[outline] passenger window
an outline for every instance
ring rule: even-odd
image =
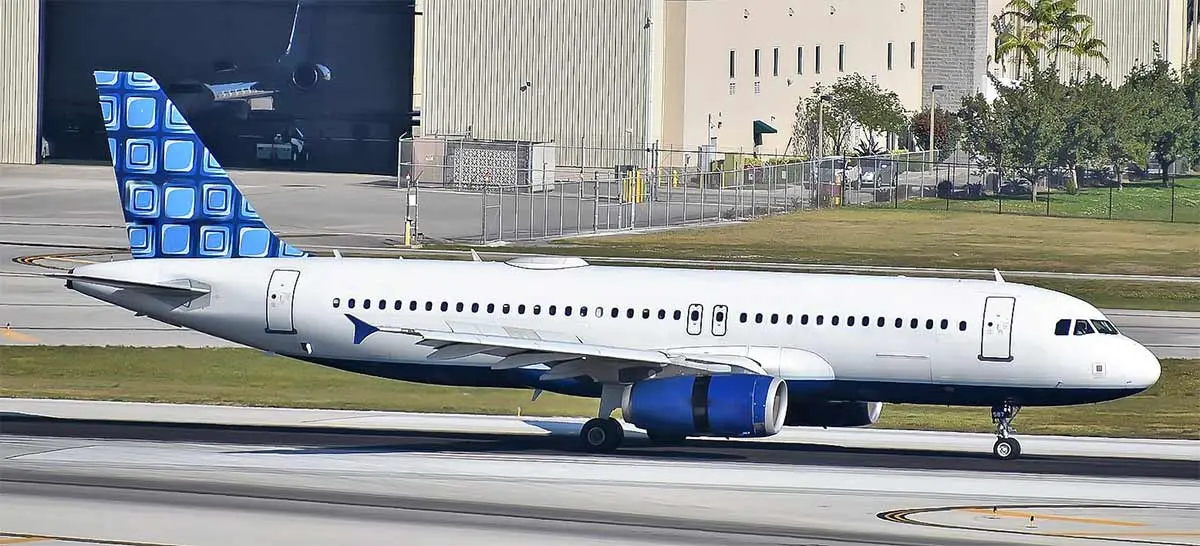
[[[580,306],[579,311],[579,316],[584,317],[588,316],[588,307],[584,306]]]
[[[380,299],[378,303],[377,309],[384,310],[387,308],[387,304],[386,300],[382,299]]]
[[[817,315],[816,318],[816,325],[822,325],[824,321],[824,319],[823,315]]]
[[[519,304],[517,308],[517,313],[519,314],[523,314],[525,313],[526,305],[524,304]]]
[[[895,321],[895,328],[902,328],[903,326],[903,319],[901,318],[896,318]]]
[[[364,299],[363,302],[363,309],[370,309],[372,300],[368,299]]]
[[[478,313],[480,306],[478,303],[472,303],[471,309],[472,313]]]
[[[449,306],[447,301],[442,301],[440,307],[440,311],[444,312],[448,311]]]
[[[800,323],[803,325],[807,325],[809,321],[809,315],[806,314],[802,314],[800,319]]]
[[[347,302],[347,306],[352,309],[355,308],[356,304],[356,300],[354,298],[350,298]]]
[[[568,316],[568,317],[572,315],[572,306],[566,306],[564,309],[564,316]]]
[[[535,315],[540,315],[541,309],[541,308],[540,304],[534,304],[532,308],[532,313]]]
[[[918,328],[919,323],[919,319],[913,318],[910,322],[910,326],[913,330],[914,329]]]
[[[755,321],[756,323],[761,324],[763,320],[763,314],[761,313],[756,313],[755,317]]]
[[[793,316],[792,314],[788,314],[786,318],[786,324],[791,325],[793,324]]]
[[[675,310],[673,314],[674,321],[675,320],[680,320],[682,316],[682,314],[680,310]]]
[[[626,317],[632,319],[635,315],[635,310],[632,308],[628,308],[626,312]]]
[[[427,301],[425,304],[425,311],[432,311],[433,307],[433,303],[431,301]]]
[[[464,304],[461,302],[457,302],[456,307],[456,312],[462,312],[464,308]]]
[[[725,319],[725,313],[722,311],[717,311],[714,318],[716,322],[723,322]]]
[[[885,326],[885,318],[881,316],[877,318],[877,327],[881,328]]]
[[[556,313],[557,309],[555,305],[550,305],[548,308],[548,314],[553,316],[557,314]]]
[[[503,304],[502,307],[502,313],[505,314],[509,314],[510,310],[510,304]]]
[[[839,324],[840,317],[836,315],[831,317],[831,325],[836,326]]]
[[[400,300],[395,300],[394,305],[394,310],[398,311],[402,309],[402,301]]]
[[[779,318],[778,314],[772,314],[770,320],[772,325],[773,324],[777,324],[778,322],[778,318]]]
[[[847,326],[853,326],[855,325],[856,317],[854,316],[849,316],[847,319]]]
[[[650,317],[650,310],[648,309],[643,309],[642,314],[643,319],[649,319]]]
[[[695,322],[700,320],[700,314],[698,310],[692,310],[689,315],[691,321]]]
[[[744,312],[740,314],[739,318],[741,323],[746,323],[748,319],[748,314]]]
[[[861,325],[865,327],[870,325],[870,321],[869,316],[863,316],[862,319]]]
[[[333,298],[332,302],[332,306],[335,308],[339,308],[340,306],[340,298]]]
[[[662,320],[666,318],[666,311],[662,309],[661,308],[658,312],[658,317],[661,321]]]
[[[1076,320],[1075,322],[1074,335],[1086,335],[1090,334],[1095,333],[1095,331],[1090,323],[1086,320]]]
[[[962,331],[966,331],[967,329],[967,322],[965,321],[960,321],[959,326],[959,330]]]
[[[486,312],[490,314],[494,312],[495,308],[495,304],[493,303],[489,303],[486,308]]]
[[[947,319],[942,319],[940,322],[940,328],[945,331],[948,327],[948,323],[949,324]]]
[[[619,315],[619,309],[615,307],[611,308],[610,316],[613,318],[617,318]]]
[[[934,323],[933,319],[927,319],[926,322],[926,329],[932,330],[934,327]]]

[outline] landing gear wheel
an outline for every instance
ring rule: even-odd
[[[1010,423],[1020,411],[1020,406],[1010,402],[1000,406],[993,406],[992,411],[993,422],[997,424],[996,431],[997,440],[993,447],[993,455],[1002,460],[1010,460],[1018,458],[1021,453],[1021,447],[1018,441],[1011,436],[1013,429]]]
[[[593,418],[585,423],[582,428],[580,434],[583,446],[586,451],[594,453],[610,453],[616,450],[622,442],[624,431],[620,423],[613,418]]]
[[[673,434],[653,431],[648,431],[645,432],[650,441],[656,444],[677,444],[684,441],[688,438],[684,435]]]
[[[993,454],[998,458],[1002,460],[1010,460],[1018,458],[1021,452],[1020,443],[1014,438],[1000,438],[995,443],[993,447]]]

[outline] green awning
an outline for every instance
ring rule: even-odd
[[[754,132],[760,134],[771,134],[778,133],[776,129],[764,122],[760,120],[756,120],[753,122]]]

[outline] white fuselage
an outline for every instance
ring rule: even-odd
[[[745,347],[802,349],[820,356],[831,367],[835,387],[821,392],[831,399],[975,405],[995,405],[1014,398],[1025,405],[1076,404],[1122,397],[1147,388],[1159,378],[1159,363],[1144,347],[1120,334],[1056,335],[1056,324],[1063,319],[1106,320],[1096,308],[1076,298],[1036,287],[996,281],[576,265],[566,259],[561,267],[522,267],[508,263],[350,258],[288,258],[280,259],[154,259],[97,264],[75,269],[75,274],[149,282],[188,282],[211,289],[211,293],[183,305],[171,298],[76,281],[75,290],[155,318],[263,350],[369,374],[431,383],[539,387],[576,394],[591,394],[591,390],[538,385],[535,367],[525,370],[528,382],[489,369],[499,357],[479,354],[449,361],[427,359],[434,350],[407,336],[376,336],[356,345],[349,314],[380,327],[487,333],[643,349],[703,348],[707,351],[745,351]],[[808,379],[806,370],[778,370],[790,383]]]

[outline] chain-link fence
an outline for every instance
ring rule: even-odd
[[[452,219],[457,226],[452,237],[422,229],[425,238],[482,243],[493,243],[742,220],[787,212],[848,206],[948,210],[1200,222],[1200,178],[1173,177],[1169,186],[1153,181],[1123,182],[1083,173],[1072,193],[1062,173],[1048,169],[1031,173],[986,173],[971,164],[933,161],[926,151],[863,157],[829,157],[816,161],[770,154],[713,153],[707,149],[671,150],[652,145],[644,148],[603,149],[532,142],[483,140],[461,137],[420,137],[401,141],[399,185],[421,193],[423,200],[452,200],[458,205],[438,207],[441,226]]]

